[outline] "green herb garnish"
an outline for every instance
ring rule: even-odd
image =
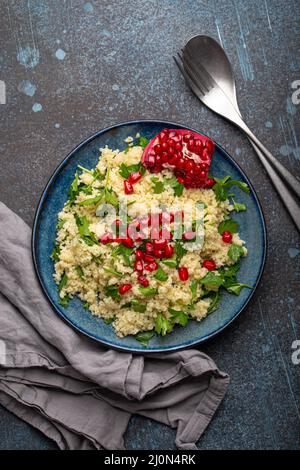
[[[51,252],[51,257],[55,262],[59,261],[60,253],[61,249],[60,251],[60,246],[57,244],[56,244],[53,249],[52,254]]]
[[[230,218],[228,218],[220,223],[218,227],[218,231],[221,235],[222,234],[226,231],[228,231],[233,234],[233,233],[237,233],[239,228],[239,224],[237,222]]]
[[[105,267],[103,267],[103,270],[108,273],[110,273],[116,276],[121,277],[123,276],[123,274],[113,269]]]
[[[155,276],[154,276],[157,280],[162,281],[166,281],[168,278],[168,276],[166,272],[160,267],[159,266],[155,273]]]
[[[75,268],[76,271],[78,275],[81,279],[84,279],[84,272],[81,266],[79,265],[78,264]]]
[[[222,178],[214,178],[216,182],[216,183],[212,188],[215,193],[217,201],[225,201],[229,196],[228,191],[232,186],[236,186],[245,192],[249,194],[250,190],[247,184],[243,182],[236,180],[232,180],[230,176],[226,176]]]
[[[168,310],[172,317],[172,320],[176,323],[180,324],[182,326],[186,326],[189,320],[189,317],[187,313],[183,311],[178,311],[174,309],[170,308]]]
[[[159,313],[156,318],[155,323],[155,330],[158,335],[165,336],[166,334],[171,332],[173,328],[173,324],[163,315]]]
[[[150,340],[154,335],[154,332],[152,331],[143,331],[141,332],[140,332],[135,335],[135,339],[141,343],[144,347],[147,347]]]
[[[148,296],[152,296],[157,294],[158,293],[158,289],[157,288],[145,287],[139,287],[139,290],[141,294],[148,297]]]
[[[105,295],[112,298],[113,299],[118,301],[122,298],[121,297],[118,290],[118,285],[107,285],[104,290],[105,290]]]
[[[239,259],[240,257],[244,255],[244,252],[243,247],[240,246],[232,243],[228,251],[228,256],[235,264]]]
[[[62,298],[60,298],[59,303],[62,307],[67,308],[70,300],[70,296],[67,294]]]
[[[91,246],[94,244],[99,244],[99,243],[94,233],[89,230],[89,223],[86,217],[86,216],[81,217],[77,214],[75,214],[75,218],[78,230],[81,237],[85,242],[87,245]]]
[[[68,277],[66,273],[64,272],[63,276],[62,276],[58,286],[58,290],[60,291],[66,286],[68,281]]]

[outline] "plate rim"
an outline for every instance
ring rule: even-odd
[[[164,348],[147,349],[147,348],[140,349],[132,347],[116,345],[107,340],[100,339],[86,331],[75,323],[56,307],[43,282],[38,266],[36,250],[37,246],[37,236],[40,216],[43,204],[47,196],[48,191],[58,175],[60,171],[67,163],[74,153],[94,139],[113,129],[131,125],[141,125],[145,123],[160,124],[164,125],[181,127],[207,136],[205,133],[183,124],[172,121],[153,119],[141,119],[126,121],[117,124],[111,125],[97,131],[79,143],[68,153],[56,167],[50,176],[39,198],[36,208],[34,216],[31,238],[31,251],[35,272],[44,295],[57,315],[78,331],[83,334],[104,346],[123,352],[138,354],[167,353],[191,348],[206,342],[223,332],[231,323],[239,317],[249,303],[257,289],[261,281],[265,266],[268,248],[268,238],[266,222],[263,210],[259,199],[255,189],[246,173],[229,153],[217,142],[213,140],[216,145],[223,151],[229,160],[242,174],[250,188],[257,206],[262,224],[263,240],[263,256],[256,282],[247,299],[242,306],[237,312],[226,324],[209,334],[197,340],[176,346],[171,346]]]

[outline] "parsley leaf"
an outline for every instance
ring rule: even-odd
[[[243,257],[244,252],[243,248],[240,246],[232,243],[228,251],[228,257],[235,263],[239,260],[242,255]]]
[[[60,230],[64,225],[66,223],[67,219],[65,219],[61,218],[63,219],[59,219],[57,224],[56,226],[56,230]]]
[[[78,264],[75,268],[76,271],[78,275],[81,279],[84,279],[84,272],[81,266],[79,265]]]
[[[144,166],[143,166],[141,162],[138,162],[140,163],[129,165],[124,164],[126,163],[121,163],[120,167],[119,168],[119,174],[125,179],[127,179],[130,175],[130,174],[135,172],[139,172],[143,175],[144,174],[146,170]]]
[[[236,212],[240,212],[248,210],[247,209],[247,208],[246,204],[236,202],[233,200],[232,199],[234,209]]]
[[[219,224],[218,228],[218,232],[221,234],[222,234],[226,231],[228,231],[233,234],[233,233],[237,233],[239,229],[239,225],[237,222],[230,218],[228,218]]]
[[[191,301],[193,304],[197,298],[198,282],[196,279],[193,279],[190,283],[190,287],[189,285],[192,295]]]
[[[126,247],[125,245],[121,244],[118,245],[118,246],[113,249],[111,255],[114,257],[119,255],[123,257],[125,265],[127,266],[131,266],[132,264],[130,257],[131,256],[133,252],[133,248]]]
[[[175,268],[177,266],[177,262],[175,258],[171,258],[169,259],[163,260],[162,263],[167,266],[170,267]]]
[[[105,267],[103,267],[103,269],[105,272],[110,273],[118,277],[122,277],[123,275],[123,274],[113,269]]]
[[[152,189],[153,187],[153,191],[155,194],[159,194],[163,192],[164,190],[164,182],[159,180],[157,177],[152,177],[151,180],[153,184]]]
[[[134,299],[130,302],[132,310],[136,311],[134,312],[144,313],[146,310],[146,305],[140,303],[138,300]]]
[[[86,216],[81,217],[77,214],[75,214],[76,225],[77,225],[80,236],[81,236],[87,245],[91,246],[94,244],[99,244],[99,243],[94,233],[89,230],[89,224],[87,219]]]
[[[145,287],[139,287],[139,290],[142,295],[147,296],[152,296],[158,293],[158,289],[157,288]]]
[[[241,291],[243,287],[247,288],[252,289],[252,287],[246,284],[240,283],[236,283],[226,286],[226,285],[224,286],[229,293],[239,296]]]
[[[71,205],[74,203],[76,198],[79,193],[79,181],[78,174],[76,171],[75,176],[73,182],[72,182],[68,192],[68,199]]]
[[[112,298],[113,299],[118,301],[122,298],[121,297],[118,290],[118,285],[107,285],[104,290],[105,291],[105,295]]]
[[[160,267],[159,266],[155,273],[155,276],[154,276],[157,280],[162,281],[166,281],[168,278],[168,276],[166,272]]]
[[[162,336],[165,336],[166,334],[171,332],[173,328],[173,324],[163,315],[159,313],[156,318],[155,323],[155,329],[156,333]]]
[[[60,253],[61,249],[60,251],[60,246],[57,244],[56,243],[51,254],[51,258],[55,261],[59,261]]]
[[[66,286],[68,281],[68,277],[66,273],[64,272],[63,276],[62,276],[58,286],[58,290],[60,291]]]
[[[238,187],[245,192],[249,194],[250,190],[247,184],[243,182],[236,180],[232,180],[230,176],[226,176],[222,178],[214,178],[216,182],[214,186],[212,188],[215,193],[217,201],[225,201],[228,197],[229,196],[228,191],[232,186],[236,186]]]
[[[144,347],[147,347],[150,340],[154,335],[154,332],[152,331],[143,331],[141,332],[140,332],[135,335],[135,339],[141,343]]]
[[[214,293],[212,297],[211,295],[211,302],[207,311],[208,314],[211,313],[217,309],[219,305],[221,299],[221,295],[219,291],[218,291]]]
[[[183,311],[178,311],[174,309],[170,308],[168,310],[172,317],[172,320],[176,323],[180,324],[182,326],[186,326],[189,320],[189,318],[188,314]]]
[[[60,298],[59,303],[62,307],[67,308],[70,300],[70,296],[67,294],[62,298]]]
[[[176,266],[178,269],[181,260],[183,256],[187,253],[187,251],[183,246],[181,242],[177,241],[176,242],[174,247],[174,251],[176,259]]]
[[[95,197],[86,199],[80,202],[79,201],[79,206],[85,206],[94,205],[99,203],[103,197],[103,191],[101,194]]]
[[[205,277],[200,280],[200,283],[206,287],[207,289],[211,289],[218,288],[224,284],[224,279],[219,275],[218,275],[211,271],[209,271],[205,276]]]
[[[182,195],[184,187],[184,185],[178,182],[177,178],[174,176],[170,178],[168,178],[164,180],[165,184],[171,186],[173,190],[175,195],[179,197]]]
[[[103,319],[104,323],[107,325],[109,325],[113,323],[115,319],[115,316],[112,317],[107,319]]]

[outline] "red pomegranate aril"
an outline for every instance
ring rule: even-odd
[[[188,280],[189,276],[188,269],[185,267],[180,267],[179,269],[178,267],[178,272],[179,278],[181,281],[185,281]]]
[[[195,150],[199,151],[203,149],[203,145],[201,141],[202,140],[196,139],[195,138],[194,145]]]
[[[187,241],[191,240],[195,238],[195,233],[192,231],[186,231],[188,232],[184,232],[182,236],[183,240]]]
[[[128,237],[125,238],[121,240],[123,244],[127,247],[132,248],[134,247],[134,243],[132,239]]]
[[[143,271],[143,262],[140,260],[136,260],[134,264],[134,271],[136,271],[142,273]]]
[[[185,133],[183,136],[183,141],[186,143],[189,141],[192,135],[191,133]]]
[[[204,158],[205,160],[210,158],[210,152],[205,148],[202,153],[203,160]]]
[[[195,165],[193,161],[189,159],[190,160],[187,160],[185,161],[184,170],[188,172],[192,170],[193,170]]]
[[[161,250],[165,248],[167,244],[167,240],[163,239],[155,239],[153,242],[154,251],[155,250]]]
[[[146,158],[145,164],[146,162],[147,164],[147,166],[151,167],[155,166],[155,161],[156,163],[155,156],[156,155],[148,155]]]
[[[154,147],[154,149],[157,154],[161,154],[162,150],[162,148],[161,144],[156,144]]]
[[[183,177],[178,176],[177,179],[177,180],[180,184],[184,184],[185,181]]]
[[[176,142],[175,145],[175,150],[177,151],[181,151],[182,149],[182,144],[180,142]]]
[[[222,235],[222,238],[223,242],[228,243],[228,244],[232,242],[232,237],[233,239],[231,232],[229,231],[224,231]]]
[[[131,183],[127,180],[125,180],[124,183],[124,188],[125,194],[132,194],[133,192],[133,187]]]
[[[173,139],[169,138],[167,141],[167,143],[169,147],[170,149],[170,147],[174,147],[175,145],[175,141]]]
[[[136,260],[142,260],[144,255],[143,251],[139,249],[138,248],[135,252],[135,256]]]
[[[153,243],[147,242],[145,244],[145,249],[147,254],[149,254],[153,253],[154,248],[152,244]]]
[[[129,283],[127,284],[120,285],[118,290],[120,295],[124,295],[127,292],[132,289],[132,284]]]
[[[134,172],[132,173],[131,173],[128,179],[129,183],[134,184],[138,182],[142,177],[141,173],[139,172]]]
[[[210,188],[215,185],[216,181],[212,178],[208,178],[206,181],[205,187],[208,188]]]
[[[206,177],[206,171],[202,170],[199,172],[199,178],[201,179],[205,179]]]
[[[202,162],[201,164],[200,162],[199,168],[200,166],[200,171],[203,170],[204,170],[204,171],[208,169],[208,164],[204,162]]]
[[[167,151],[168,150],[168,146],[167,142],[163,141],[165,142],[162,142],[161,146],[161,150],[163,151]]]
[[[146,276],[142,275],[139,275],[137,279],[139,284],[143,286],[144,287],[148,287],[149,285],[149,281]]]
[[[144,255],[143,253],[143,260],[148,263],[150,263],[154,261],[155,261],[155,260],[154,256],[153,256],[149,254],[145,253]]]
[[[160,259],[164,257],[164,250],[158,249],[154,249],[153,254],[153,255],[155,258],[159,258]]]
[[[204,260],[202,266],[208,270],[211,271],[211,270],[215,270],[216,268],[216,263],[212,260]]]
[[[206,140],[205,145],[205,149],[210,153],[212,153],[214,148],[213,142],[210,140]]]
[[[168,147],[168,150],[167,150],[169,157],[171,157],[175,154],[175,150],[173,146]]]
[[[164,130],[160,132],[158,136],[160,141],[163,142],[166,140],[167,140],[168,136],[168,132],[165,130]]]
[[[157,270],[158,268],[158,264],[154,261],[150,263],[146,265],[145,264],[145,268],[146,270],[151,272]]]
[[[174,249],[171,245],[167,245],[164,250],[164,256],[167,258],[172,258],[174,253]]]
[[[106,233],[104,234],[103,234],[99,240],[99,242],[103,243],[104,244],[110,243],[114,241],[112,233]]]
[[[163,151],[161,155],[162,163],[163,164],[168,162],[169,158],[168,153],[165,151]]]
[[[194,139],[192,138],[191,137],[187,143],[187,146],[188,150],[193,151],[194,149]]]

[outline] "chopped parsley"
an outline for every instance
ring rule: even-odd
[[[143,331],[141,332],[140,332],[135,335],[135,339],[141,343],[144,347],[147,347],[150,340],[154,335],[154,332],[152,331]]]
[[[218,231],[221,235],[226,231],[228,231],[233,234],[238,232],[239,228],[239,224],[237,222],[230,218],[228,218],[220,223],[218,227]]]
[[[236,186],[240,189],[247,193],[251,192],[247,184],[243,182],[236,180],[232,180],[230,176],[226,176],[222,178],[214,178],[216,182],[216,183],[212,188],[215,193],[215,194],[217,201],[225,201],[229,196],[229,190],[232,186]]]
[[[243,257],[244,252],[243,247],[240,246],[232,243],[228,251],[228,257],[235,263],[239,260],[242,255]]]
[[[84,272],[81,266],[79,265],[78,264],[75,268],[76,272],[81,279],[84,279],[85,275],[84,277]]]
[[[148,297],[151,296],[156,295],[158,293],[158,289],[157,288],[145,287],[139,287],[139,290],[141,294]]]
[[[173,325],[163,314],[159,313],[158,314],[155,321],[155,330],[158,335],[165,336],[166,334],[171,332],[173,328]]]
[[[94,244],[99,244],[99,243],[94,233],[89,230],[89,223],[85,215],[81,217],[77,214],[75,214],[75,217],[76,223],[79,233],[81,237],[87,245],[91,246]]]
[[[166,272],[160,267],[159,266],[155,273],[155,276],[154,276],[157,280],[162,281],[166,281],[168,278],[168,276]]]

